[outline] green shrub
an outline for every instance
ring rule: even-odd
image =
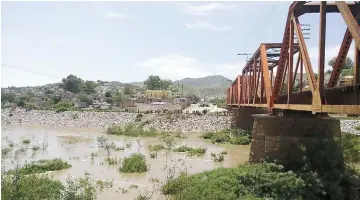
[[[14,199],[33,200],[43,199],[52,200],[95,200],[97,196],[95,186],[92,182],[89,177],[85,177],[73,180],[69,177],[66,181],[66,184],[62,184],[60,181],[51,179],[46,175],[27,175],[19,174],[16,168],[14,176],[10,176],[6,174],[2,174],[1,185],[1,199],[10,200]],[[102,189],[100,186],[100,192]]]
[[[346,150],[347,147],[340,148],[336,140],[329,138],[319,138],[301,145],[301,153],[298,160],[293,160],[291,165],[287,166],[287,168],[292,170],[307,183],[304,194],[306,194],[305,199],[344,199],[348,198],[353,188],[357,188],[354,190],[360,192],[360,178],[350,170],[348,170],[343,161],[343,154],[342,149]]]
[[[243,136],[232,137],[229,141],[229,143],[237,145],[245,145],[250,144],[251,140],[249,136],[245,135]]]
[[[22,142],[24,144],[30,144],[31,143],[30,139],[23,139]]]
[[[224,160],[224,156],[222,154],[218,154],[218,155],[214,153],[211,153],[211,158],[212,156],[213,161],[218,162],[222,162]]]
[[[211,140],[212,143],[223,143],[228,142],[232,144],[239,145],[245,145],[250,144],[251,140],[251,131],[249,131],[238,129],[227,129],[223,130],[215,132],[209,132],[202,135],[203,138]]]
[[[257,164],[253,165],[243,165],[236,168],[221,168],[189,176],[185,174],[180,175],[180,177],[170,181],[162,187],[162,192],[167,195],[169,194],[173,196],[175,200],[185,200],[196,199],[198,200],[213,199],[231,200],[244,199],[266,198],[271,199],[301,199],[302,189],[305,185],[304,181],[296,176],[293,172],[285,172],[282,167],[274,164]],[[248,198],[250,194],[252,198]]]
[[[150,158],[156,158],[157,156],[157,152],[154,152],[150,153]]]
[[[55,171],[69,168],[72,166],[61,159],[57,158],[54,159],[46,159],[35,161],[36,162],[27,163],[22,167],[19,169],[18,170],[19,174],[25,175],[37,173],[42,173],[50,171]],[[8,173],[11,174],[15,173],[15,171],[13,170],[9,170]]]
[[[6,148],[2,148],[1,151],[1,155],[4,156],[10,153],[12,150],[11,148],[5,147]]]
[[[161,144],[156,144],[158,145],[149,145],[149,151],[159,151],[165,149],[165,146]]]
[[[136,115],[135,122],[140,122],[143,116],[141,113],[140,113]]]
[[[66,185],[62,200],[95,200],[97,199],[97,195],[95,185],[91,182],[90,178],[86,176],[75,180],[68,178],[66,182]]]
[[[33,145],[32,148],[33,151],[36,151],[40,149],[40,146],[38,145]]]
[[[344,161],[347,162],[360,162],[360,137],[356,135],[346,133],[342,133],[341,137],[336,139],[337,144],[339,145],[343,152],[344,156]]]
[[[137,153],[135,154],[133,154],[129,157],[123,159],[122,165],[119,169],[120,172],[129,173],[139,173],[146,172],[147,170],[147,166],[145,156],[141,154]]]
[[[106,132],[111,135],[121,135],[135,137],[145,136],[148,137],[154,137],[158,135],[159,133],[153,128],[146,130],[141,126],[137,126],[132,124],[121,127],[123,126],[114,126],[108,127]]]
[[[1,190],[1,199],[7,200],[18,199],[50,199],[61,199],[62,193],[65,188],[60,181],[51,179],[45,175],[35,176],[36,175],[25,176],[21,175],[15,176],[9,176],[2,173]]]
[[[186,152],[188,156],[195,156],[193,155],[199,156],[203,155],[206,151],[206,149],[201,147],[199,148],[195,148],[189,147],[185,145],[181,146],[172,150],[175,152]]]
[[[356,126],[355,129],[355,130],[359,130],[360,132],[360,126]]]

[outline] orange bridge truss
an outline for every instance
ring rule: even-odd
[[[348,3],[340,1],[333,4],[325,2],[314,4],[307,2],[293,2],[290,6],[287,19],[282,43],[262,43],[243,69],[242,74],[237,77],[227,91],[227,102],[228,108],[237,109],[240,107],[252,107],[267,108],[270,114],[276,109],[282,109],[304,111],[311,111],[317,113],[331,113],[360,114],[360,89],[359,91],[360,81],[360,30],[359,26],[360,20],[360,3]],[[324,82],[325,54],[325,45],[326,13],[340,13],[347,26],[340,49],[328,82]],[[319,44],[319,54],[317,66],[318,66],[318,75],[314,74],[312,66],[299,21],[299,17],[308,13],[320,13]],[[349,83],[344,85],[339,84],[340,74],[352,42],[355,41],[354,72],[353,77]]]

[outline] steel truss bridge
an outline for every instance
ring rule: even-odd
[[[282,43],[262,43],[244,67],[240,76],[239,74],[227,91],[227,105],[229,109],[238,109],[244,107],[252,107],[267,108],[269,113],[273,113],[277,109],[300,111],[310,111],[314,113],[331,113],[360,114],[360,50],[360,3],[356,2],[349,3],[340,1],[331,4],[326,2],[314,3],[302,1],[296,1],[291,4],[289,9],[283,37]],[[340,13],[347,27],[344,31],[344,37],[328,82],[324,83],[325,53],[325,32],[327,24],[331,27],[331,22],[326,19],[327,13]],[[318,63],[314,64],[318,66],[318,73],[316,77],[314,74],[308,51],[301,28],[299,17],[309,13],[319,13],[320,17],[319,24],[319,50]],[[352,41],[355,41],[354,71],[352,83],[344,86],[338,86],[339,79],[342,67],[349,51]],[[299,76],[297,87],[294,87],[297,76]],[[304,89],[306,81],[308,86]]]

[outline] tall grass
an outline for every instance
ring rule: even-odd
[[[238,129],[226,129],[224,130],[223,130],[215,132],[208,132],[202,135],[203,138],[211,140],[212,143],[223,143],[228,142],[235,145],[245,145],[250,144],[251,140],[251,131],[244,130]]]
[[[206,151],[206,148],[201,147],[197,148],[189,147],[185,145],[181,146],[172,150],[175,152],[186,152],[188,156],[199,156],[203,155]]]
[[[46,159],[35,161],[36,162],[27,163],[22,167],[18,169],[18,173],[22,175],[25,175],[38,173],[42,173],[50,171],[55,171],[65,169],[72,167],[71,165],[61,159],[57,158],[53,159]],[[15,172],[15,170],[9,170],[8,173],[10,174],[14,174]]]

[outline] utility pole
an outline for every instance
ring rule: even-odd
[[[250,61],[249,60],[249,55],[253,55],[250,53],[238,53],[239,56],[246,56],[246,62]]]
[[[183,96],[183,82],[182,84],[182,98]]]

